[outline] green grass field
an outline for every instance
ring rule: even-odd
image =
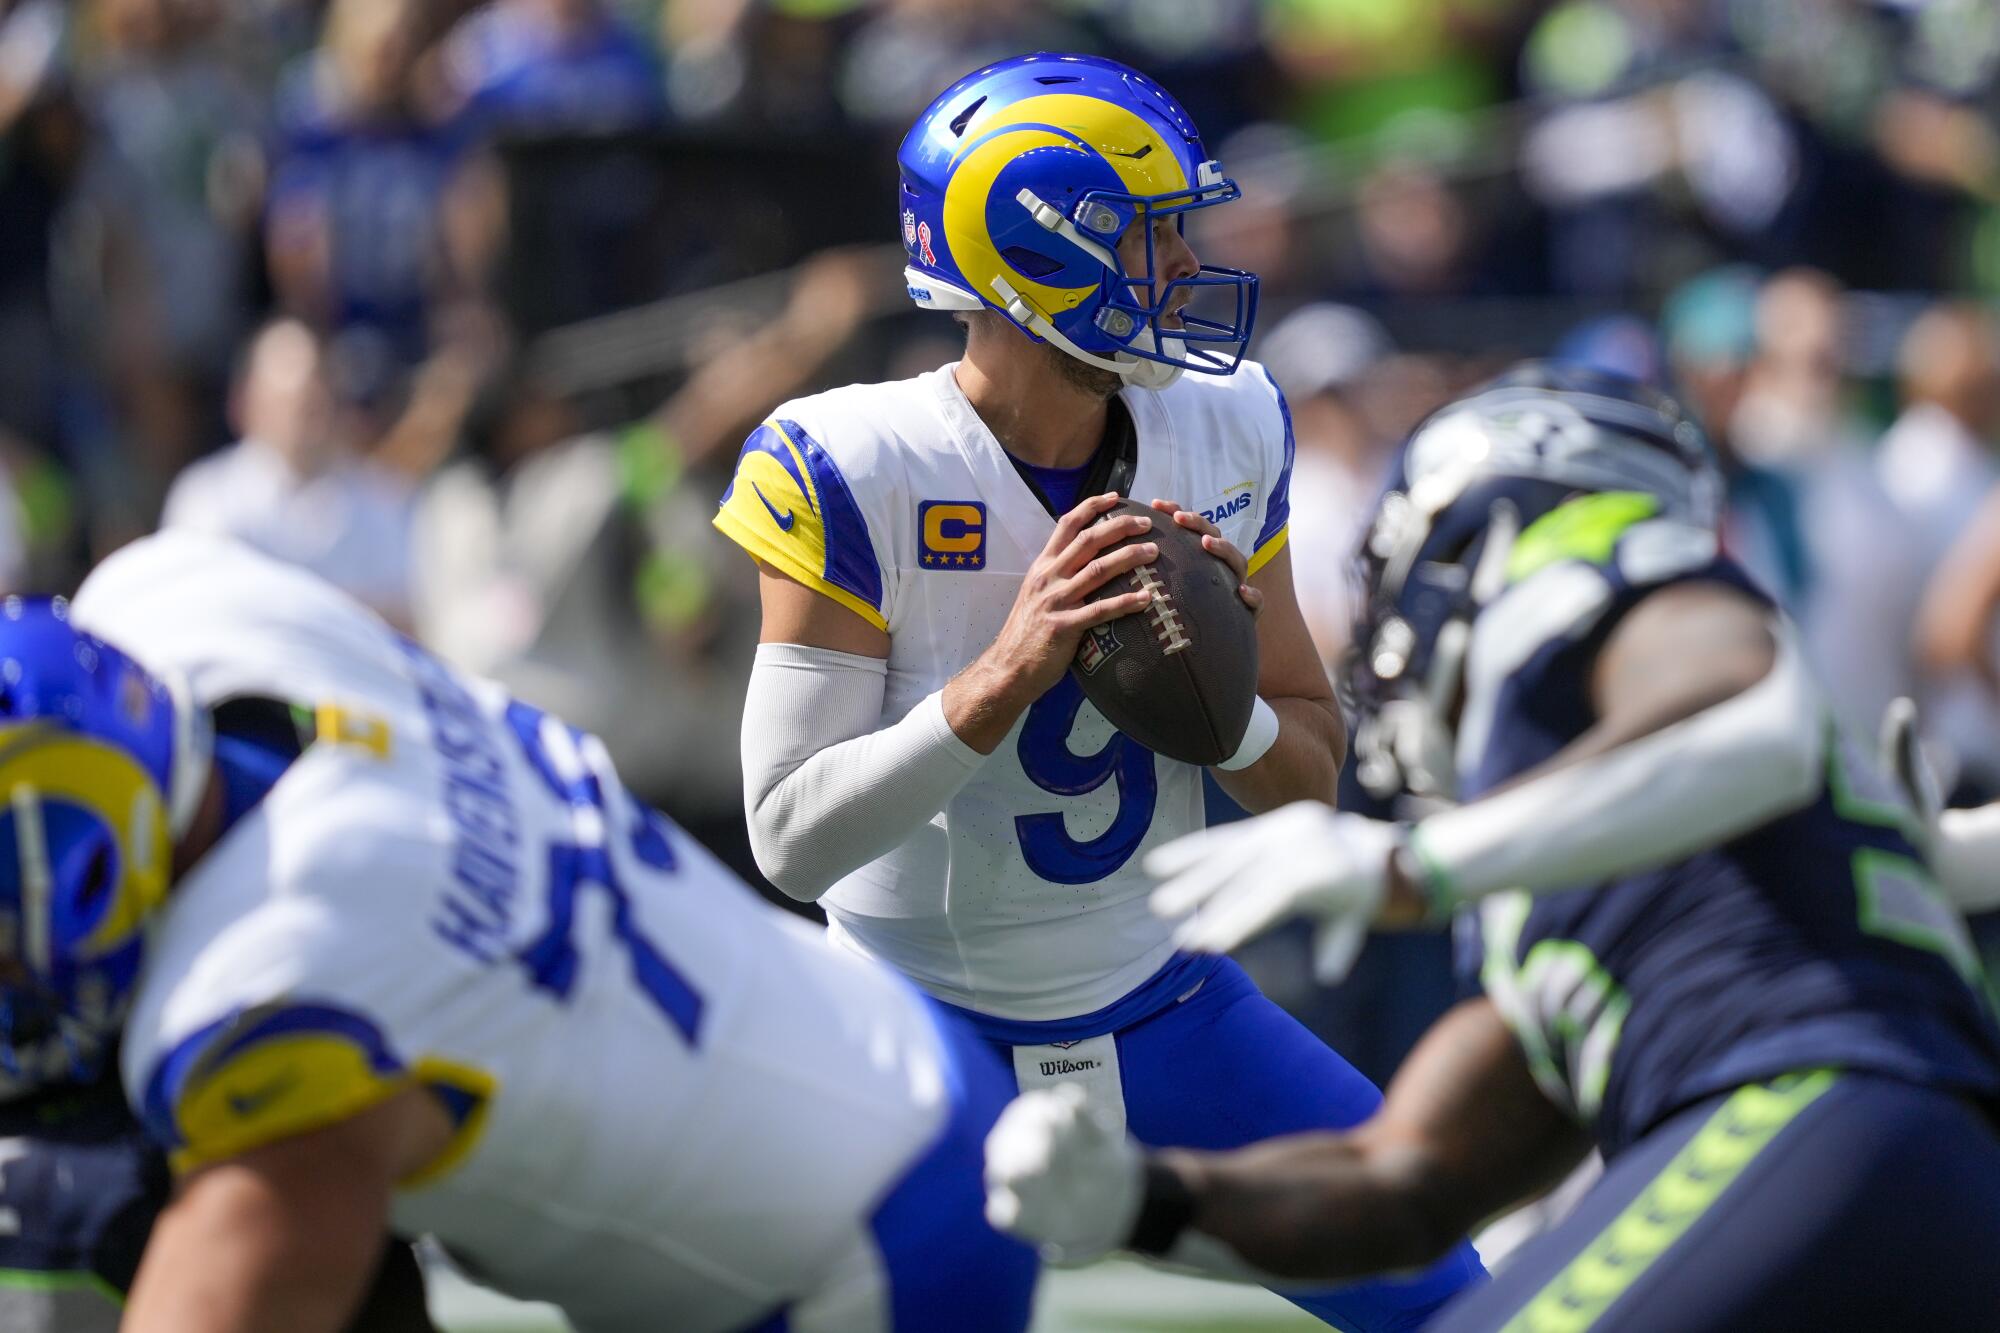
[[[1325,1327],[1262,1290],[1157,1272],[1129,1262],[1108,1261],[1086,1269],[1048,1273],[1039,1288],[1033,1333],[1304,1333]],[[567,1326],[547,1307],[514,1304],[446,1274],[433,1274],[432,1310],[440,1327],[450,1333],[565,1333]]]

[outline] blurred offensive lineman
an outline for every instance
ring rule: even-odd
[[[1302,804],[1160,850],[1148,867],[1169,877],[1155,898],[1190,947],[1228,948],[1295,912],[1322,919],[1323,956],[1339,966],[1360,926],[1461,909],[1466,970],[1486,991],[1442,1019],[1398,1074],[1379,1113],[1353,1133],[1290,1137],[1223,1155],[1141,1152],[1076,1106],[1046,1095],[1011,1106],[988,1144],[992,1215],[1068,1255],[1136,1242],[1155,1249],[1214,1247],[1256,1269],[1294,1276],[1348,1276],[1426,1263],[1466,1227],[1555,1183],[1596,1143],[1607,1169],[1572,1214],[1440,1316],[1437,1330],[1993,1329],[2000,1302],[1999,1040],[1966,932],[1911,846],[1911,814],[1876,768],[1854,762],[1801,669],[1793,632],[1714,541],[1715,478],[1701,436],[1668,400],[1627,383],[1532,363],[1436,415],[1412,439],[1361,557],[1367,595],[1357,635],[1363,772],[1373,783],[1466,800],[1409,828]]]
[[[963,360],[907,382],[851,387],[784,404],[749,438],[715,523],[760,562],[764,622],[742,735],[749,824],[760,867],[787,893],[824,902],[836,940],[894,965],[968,1018],[1011,1062],[1020,1085],[1077,1082],[1144,1142],[1224,1148],[1278,1132],[1356,1124],[1380,1101],[1372,1085],[1267,1000],[1231,962],[1182,954],[1145,905],[1142,852],[1203,825],[1202,771],[1155,755],[1112,729],[1065,672],[1081,643],[1106,656],[1120,649],[1106,622],[1147,605],[1144,589],[1085,604],[1086,593],[1157,556],[1150,542],[1099,557],[1108,544],[1169,521],[1199,532],[1259,615],[1260,703],[1241,749],[1217,771],[1224,788],[1252,810],[1333,792],[1344,741],[1341,719],[1293,596],[1285,539],[1293,442],[1285,401],[1261,366],[1239,364],[1254,313],[1255,277],[1198,265],[1179,229],[1186,212],[1238,198],[1177,102],[1144,75],[1097,57],[1032,55],[989,66],[946,90],[920,117],[900,150],[907,285],[919,306],[957,312],[969,335]],[[1292,1296],[1320,1316],[1356,1330],[1413,1326],[1479,1270],[1468,1246],[1428,1275],[1348,1293]],[[1120,493],[1153,500],[1156,516],[1102,518]],[[1226,320],[1182,309],[1194,297],[1220,300]]]
[[[326,584],[227,542],[173,533],[130,546],[93,572],[73,605],[10,598],[0,615],[0,1008],[15,1082],[57,1076],[119,1041],[125,1093],[182,1178],[146,1245],[122,1327],[139,1332],[339,1329],[362,1299],[386,1232],[435,1235],[473,1274],[516,1295],[558,1303],[579,1330],[899,1330],[1025,1328],[1035,1257],[979,1218],[978,1141],[1011,1088],[980,1039],[889,971],[837,950],[759,903],[677,828],[635,803],[596,740],[446,667]]]

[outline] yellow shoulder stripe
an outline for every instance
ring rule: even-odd
[[[351,1012],[322,1004],[275,1006],[205,1028],[189,1037],[159,1063],[147,1092],[146,1118],[153,1135],[169,1144],[171,1165],[183,1173],[284,1139],[315,1131],[362,1113],[415,1085],[431,1093],[451,1118],[453,1135],[439,1155],[400,1184],[412,1188],[436,1182],[467,1158],[482,1133],[498,1082],[482,1069],[429,1056],[406,1068],[392,1053],[373,1024]]]
[[[747,519],[735,511],[733,502],[718,511],[713,520],[714,526],[755,558],[779,570],[807,587],[828,597],[861,617],[876,628],[886,631],[889,625],[879,610],[823,577],[822,567],[812,563],[796,543],[775,539],[752,519]]]
[[[1249,557],[1247,571],[1249,576],[1253,576],[1287,545],[1290,525],[1286,524],[1261,544]]]
[[[882,582],[863,517],[829,456],[793,423],[772,420],[752,432],[739,457],[734,478],[713,521],[716,528],[753,557],[840,604],[879,629],[888,629],[880,607]]]
[[[328,1032],[293,1032],[249,1045],[185,1087],[174,1110],[182,1144],[171,1154],[175,1170],[185,1171],[347,1119],[386,1100],[406,1084],[400,1073],[375,1071],[366,1052],[347,1038]]]

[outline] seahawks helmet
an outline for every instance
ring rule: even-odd
[[[1240,189],[1207,154],[1186,110],[1152,79],[1112,60],[1045,53],[1013,58],[979,70],[948,88],[922,113],[900,147],[901,219],[909,294],[924,309],[996,310],[1029,335],[1140,387],[1165,388],[1184,370],[1230,374],[1241,360],[1254,323],[1258,278],[1244,271],[1204,265],[1193,275],[1158,284],[1153,230],[1147,226],[1145,270],[1127,273],[1116,249],[1119,238],[1134,218],[1171,215],[1179,227],[1188,212],[1240,198]],[[1185,307],[1175,323],[1164,322],[1177,305],[1198,298],[1203,313]]]
[[[146,922],[168,894],[174,843],[190,824],[207,778],[209,746],[200,711],[176,701],[174,690],[113,647],[71,625],[64,601],[10,597],[0,604],[0,897],[0,1096],[49,1082],[90,1075],[122,1022],[139,974]]]
[[[1473,620],[1524,569],[1538,542],[1557,525],[1660,517],[1712,537],[1718,520],[1722,482],[1705,434],[1672,398],[1639,382],[1561,363],[1529,360],[1439,410],[1419,426],[1405,444],[1373,513],[1355,561],[1355,619],[1346,682],[1360,715],[1355,738],[1357,777],[1379,797],[1404,792],[1450,799],[1455,788],[1454,725]]]

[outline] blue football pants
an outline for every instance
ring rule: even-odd
[[[1128,1127],[1134,1137],[1148,1146],[1224,1150],[1283,1135],[1352,1127],[1371,1116],[1382,1100],[1377,1087],[1259,991],[1239,966],[1224,958],[1192,993],[1115,1032]],[[1447,1258],[1413,1278],[1371,1281],[1305,1292],[1290,1289],[1280,1294],[1332,1326],[1355,1333],[1417,1329],[1466,1286],[1480,1280],[1484,1272],[1470,1244],[1462,1242]],[[994,1044],[1012,1069],[1010,1047]]]

